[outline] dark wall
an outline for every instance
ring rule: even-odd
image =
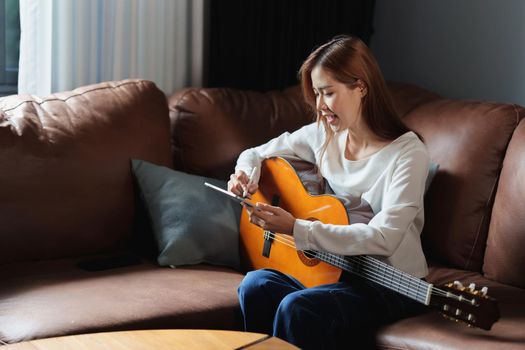
[[[209,87],[228,87],[263,91],[278,89],[297,84],[297,73],[302,62],[315,47],[340,34],[354,34],[368,43],[372,32],[372,22],[375,1],[359,0],[209,0],[207,59],[205,72],[206,78],[205,85]]]

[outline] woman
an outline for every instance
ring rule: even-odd
[[[429,158],[425,146],[418,136],[404,125],[396,113],[384,79],[371,52],[362,41],[354,37],[345,36],[336,38],[313,51],[300,68],[302,90],[307,102],[317,111],[317,121],[292,133],[286,133],[258,147],[244,151],[239,157],[235,172],[228,184],[229,190],[239,195],[252,194],[257,190],[258,171],[251,182],[247,175],[260,166],[263,159],[274,156],[294,155],[317,165],[335,194],[368,202],[375,215],[368,224],[331,225],[315,221],[297,219],[281,208],[259,203],[256,210],[248,209],[251,222],[267,230],[293,235],[298,250],[317,250],[344,255],[374,255],[389,264],[414,276],[423,278],[427,273],[427,264],[421,247],[420,236],[424,221],[423,196],[429,165]],[[353,276],[336,283],[307,289],[292,277],[270,269],[249,272],[239,287],[239,296],[246,330],[271,334],[304,348],[338,348],[343,341],[348,346],[358,344],[358,349],[370,345],[371,339],[367,334],[375,327],[419,312],[420,305],[398,294]]]

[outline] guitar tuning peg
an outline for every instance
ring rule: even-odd
[[[475,283],[470,283],[468,287],[468,289],[472,292],[474,292],[476,287]]]
[[[458,290],[459,289],[463,288],[463,284],[459,281],[458,282],[457,280],[453,282],[454,288],[455,286]]]
[[[482,286],[480,293],[482,296],[486,296],[488,292],[488,287],[484,286],[483,288]]]

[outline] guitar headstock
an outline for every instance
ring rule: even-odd
[[[442,286],[438,289],[438,292],[432,293],[431,306],[436,307],[445,317],[456,321],[465,323],[468,325],[486,330],[490,330],[493,324],[499,319],[500,315],[499,309],[496,300],[487,295],[488,288],[484,287],[480,289],[476,289],[475,283],[471,283],[468,287],[463,286],[459,281],[454,281],[453,283],[449,283]]]

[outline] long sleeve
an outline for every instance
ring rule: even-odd
[[[257,147],[248,149],[242,152],[239,157],[236,164],[235,171],[241,170],[250,175],[251,170],[257,166],[260,170],[260,165],[264,159],[275,156],[296,156],[304,160],[312,163],[316,163],[316,150],[322,141],[322,136],[319,128],[323,127],[313,123],[303,127],[292,133],[286,132],[264,144]],[[258,182],[260,174],[256,174],[255,182]]]

